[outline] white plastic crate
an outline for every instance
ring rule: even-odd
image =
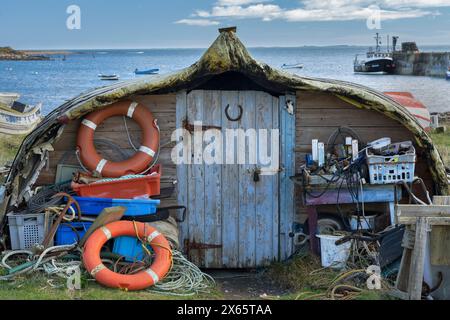
[[[400,155],[396,155],[387,157],[383,156],[373,155],[369,153],[369,148],[366,152],[367,164],[369,168],[370,184],[393,184],[401,181],[412,182],[415,176],[416,152],[413,146],[406,154]]]
[[[27,250],[32,248],[37,244],[41,244],[43,241],[51,223],[45,216],[45,214],[7,214],[8,219],[10,234],[11,246],[12,250]]]

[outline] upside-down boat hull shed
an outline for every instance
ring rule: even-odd
[[[180,243],[190,245],[189,258],[202,267],[217,268],[249,268],[267,265],[272,261],[285,259],[293,253],[293,225],[303,211],[297,200],[295,187],[289,177],[297,172],[305,154],[311,152],[311,139],[316,138],[326,141],[332,132],[342,126],[352,127],[365,143],[388,135],[394,141],[413,140],[418,153],[417,174],[424,179],[431,193],[447,195],[449,191],[446,171],[441,157],[429,136],[412,115],[396,102],[380,92],[355,84],[339,81],[301,77],[277,70],[252,58],[233,30],[223,30],[217,39],[197,63],[177,73],[124,82],[94,90],[69,101],[49,114],[42,122],[23,142],[7,180],[6,198],[0,211],[4,229],[5,222],[4,215],[27,200],[32,186],[54,184],[57,163],[78,165],[74,155],[76,144],[76,133],[82,117],[91,112],[108,106],[115,102],[127,99],[139,102],[148,107],[159,121],[162,146],[159,161],[163,166],[163,186],[178,181],[176,194],[165,203],[185,205],[188,209],[187,220],[180,225]],[[173,131],[195,121],[221,129],[242,128],[280,129],[280,172],[254,179],[256,167],[244,164],[228,165],[175,165],[170,158],[174,144],[169,142]],[[112,141],[125,150],[130,149],[122,119],[111,118],[97,129],[95,137]],[[224,115],[227,105],[234,110],[240,105],[244,109],[240,121],[231,121]],[[139,138],[141,129],[129,121],[129,131],[134,140]],[[207,244],[210,248],[198,250],[192,244]],[[286,107],[288,101],[293,108],[294,115]]]

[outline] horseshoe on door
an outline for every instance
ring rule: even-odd
[[[239,111],[240,111],[238,116],[236,118],[232,118],[229,114],[230,105],[227,105],[226,109],[225,110],[225,114],[228,120],[234,122],[240,121],[243,115],[243,109],[241,105],[238,105]]]

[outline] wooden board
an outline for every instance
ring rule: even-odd
[[[280,248],[281,260],[285,260],[293,253],[294,249],[293,238],[289,237],[293,228],[292,224],[295,219],[295,206],[296,202],[294,182],[289,178],[295,174],[296,155],[294,151],[296,143],[296,137],[295,133],[296,123],[296,105],[294,102],[294,114],[290,114],[285,104],[289,101],[296,102],[296,97],[291,95],[280,97],[280,105],[279,109],[280,115],[281,153],[281,165],[282,171],[280,174]]]
[[[434,226],[432,229],[430,238],[431,264],[437,266],[450,266],[450,249],[449,251],[450,243],[450,223],[446,226]],[[433,198],[433,205],[450,205],[450,197],[439,197],[437,196]]]

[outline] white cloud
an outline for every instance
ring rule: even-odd
[[[208,19],[222,19],[229,18],[244,19],[248,18],[253,19],[260,19],[264,21],[279,19],[291,22],[312,21],[334,21],[367,20],[374,12],[372,6],[377,4],[381,10],[380,12],[382,20],[392,20],[410,18],[415,18],[439,14],[438,12],[428,10],[431,8],[450,7],[450,0],[380,0],[376,1],[370,0],[300,0],[298,5],[291,8],[282,8],[273,1],[267,4],[270,0],[218,0],[214,6],[209,10],[198,10],[193,14],[197,19],[187,19],[198,21],[211,21]]]
[[[184,24],[192,26],[203,26],[201,27],[208,26],[216,26],[220,24],[218,21],[209,20],[205,19],[182,19],[175,22],[177,24]]]
[[[219,17],[226,18],[230,17],[241,18],[261,18],[264,20],[270,20],[279,17],[282,13],[282,9],[278,5],[266,4],[254,4],[256,5],[244,6],[214,6],[210,12],[204,11],[197,11],[197,15],[200,17]]]
[[[217,3],[218,6],[231,6],[246,5],[255,3],[259,3],[273,1],[271,0],[218,0]]]

